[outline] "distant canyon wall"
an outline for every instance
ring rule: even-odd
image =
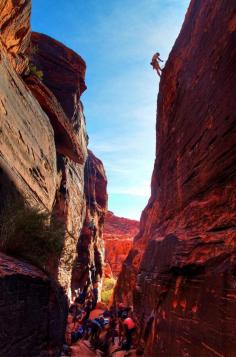
[[[125,262],[117,284],[115,298],[117,302],[124,301],[134,305],[135,313],[140,323],[141,338],[145,346],[146,356],[233,356],[236,352],[236,235],[235,231],[236,223],[236,69],[236,32],[235,1],[192,0],[189,7],[181,32],[171,52],[162,74],[157,106],[156,138],[157,142],[155,164],[152,179],[152,188],[151,197],[141,217],[140,230]]]
[[[119,217],[113,214],[113,212],[108,211],[105,217],[104,232],[103,236],[105,245],[105,262],[106,266],[105,270],[105,274],[110,275],[117,277],[121,271],[123,263],[128,253],[132,246],[133,239],[136,235],[138,231],[139,226],[139,222],[135,220],[128,219],[123,217]]]

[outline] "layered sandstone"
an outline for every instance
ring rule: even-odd
[[[235,233],[236,219],[236,153],[235,88],[236,72],[235,33],[236,23],[234,2],[192,0],[181,32],[170,54],[161,78],[157,112],[157,141],[156,158],[152,181],[152,193],[148,204],[142,215],[140,232],[137,236],[133,247],[123,267],[116,293],[116,300],[123,299],[134,303],[136,315],[139,319],[147,356],[233,356],[236,351],[236,287],[235,283],[236,261]],[[129,287],[127,281],[130,277]]]
[[[31,33],[29,22],[31,2],[27,0],[4,0],[0,5],[0,77],[0,214],[4,214],[4,203],[11,200],[14,205],[14,198],[19,196],[31,206],[56,215],[58,220],[62,222],[64,230],[63,248],[60,256],[52,257],[51,261],[58,260],[58,266],[52,266],[51,262],[42,267],[50,277],[25,263],[5,256],[0,260],[1,284],[7,288],[1,307],[1,316],[5,316],[1,321],[2,338],[8,332],[10,339],[1,339],[0,354],[4,350],[4,356],[15,356],[22,352],[22,356],[58,356],[65,329],[65,294],[70,298],[72,271],[76,258],[83,260],[83,253],[94,255],[87,263],[87,269],[94,272],[93,264],[98,275],[102,276],[104,251],[102,237],[102,228],[107,201],[105,172],[101,162],[87,151],[87,137],[83,107],[80,97],[86,87],[84,82],[86,65],[82,58],[62,44],[44,35]],[[77,248],[82,229],[93,216],[94,224],[97,233],[86,252]],[[36,71],[32,71],[32,66],[43,71],[43,79],[39,78]],[[13,317],[15,326],[10,326]],[[15,309],[11,318],[13,304]],[[23,317],[25,326],[21,326]],[[31,325],[35,317],[35,326]]]
[[[79,108],[78,106],[80,97],[86,88],[85,81],[85,77],[86,65],[84,60],[76,53],[64,45],[48,36],[38,33],[33,32],[31,35],[31,44],[33,49],[32,54],[32,61],[39,69],[43,71],[43,80],[45,84],[55,95],[73,126],[76,131],[79,127],[76,120],[79,113]]]
[[[1,0],[0,5],[0,32],[2,44],[6,48],[9,61],[10,61],[17,73],[22,74],[26,69],[28,65],[28,56],[29,50],[31,29],[30,26],[31,0]]]
[[[1,79],[0,84],[0,164],[2,169],[26,199],[39,206],[51,210],[55,196],[57,179],[56,160],[56,154],[54,138],[54,133],[48,118],[37,101],[27,89],[10,64],[4,49],[0,42],[0,51],[1,55],[0,68],[0,75]]]
[[[79,129],[78,131],[74,131],[65,113],[60,104],[54,95],[46,86],[40,79],[33,75],[25,76],[25,81],[33,94],[40,104],[42,108],[49,118],[54,131],[55,137],[56,151],[60,154],[69,158],[73,161],[77,163],[84,163],[87,153],[86,149],[87,145],[87,138],[85,124],[83,117],[83,109],[82,105],[80,101],[78,103],[78,113],[77,124]]]
[[[0,323],[1,328],[0,341],[0,355],[9,357],[22,356],[35,356],[46,357],[59,355],[63,340],[64,334],[64,329],[67,312],[67,303],[62,289],[54,283],[40,270],[31,265],[0,253],[0,289],[1,293],[0,306],[0,314],[1,318]]]
[[[76,258],[76,248],[85,217],[86,213],[86,203],[84,187],[84,170],[87,157],[87,136],[83,111],[83,106],[80,100],[80,96],[85,88],[84,82],[86,65],[80,56],[59,42],[45,35],[37,33],[32,33],[31,38],[31,48],[33,49],[30,60],[39,69],[43,71],[43,77],[42,81],[36,76],[32,74],[25,76],[25,81],[32,92],[49,118],[54,131],[57,156],[58,183],[55,198],[54,210],[59,218],[65,223],[65,235],[64,248],[61,255],[58,269],[54,274],[70,296],[70,290],[73,264]]]
[[[139,222],[135,220],[128,219],[123,217],[119,217],[115,216],[112,212],[108,211],[105,217],[104,233],[103,236],[105,244],[105,262],[107,265],[106,271],[109,276],[111,273],[116,277],[118,276],[122,268],[122,265],[128,253],[132,246],[133,239],[136,235],[138,231],[139,226]]]

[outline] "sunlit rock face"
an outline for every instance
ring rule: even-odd
[[[20,196],[32,206],[43,210],[52,211],[57,187],[57,165],[54,132],[48,117],[22,80],[19,76],[26,69],[28,61],[25,50],[28,43],[28,32],[30,28],[28,22],[30,7],[30,2],[26,1],[3,1],[0,5],[0,21],[1,25],[0,42],[0,179],[0,213],[6,203],[11,200],[14,207],[16,197]],[[0,259],[0,313],[1,319],[0,354],[5,357],[26,356],[53,356],[58,355],[62,345],[65,328],[67,309],[65,293],[57,282],[53,282],[42,272],[31,265],[1,254]],[[17,35],[14,33],[25,26],[29,29],[24,32],[20,31]]]
[[[123,266],[116,292],[116,301],[123,299],[134,304],[135,312],[139,319],[147,356],[234,356],[236,349],[235,329],[236,313],[236,249],[235,245],[236,201],[236,131],[236,115],[235,95],[236,91],[235,14],[235,4],[231,1],[204,1],[192,0],[188,10],[183,27],[169,57],[161,78],[157,112],[157,141],[156,158],[152,181],[152,193],[149,202],[142,215],[140,232],[136,237],[133,247]]]
[[[0,41],[0,54],[1,56],[0,67],[0,164],[1,168],[14,183],[23,196],[34,205],[51,210],[53,205],[56,189],[57,176],[56,163],[56,154],[54,138],[54,133],[49,120],[37,101],[29,91],[17,74],[8,59],[7,53]],[[43,136],[38,134],[43,132]]]
[[[8,58],[14,68],[18,74],[22,74],[27,67],[28,63],[28,55],[29,49],[31,28],[30,27],[31,0],[1,0],[0,5],[0,31],[1,41],[3,45],[6,49]]]
[[[104,249],[103,232],[104,220],[107,209],[107,180],[104,168],[102,163],[90,150],[86,162],[84,174],[86,202],[87,202],[86,211],[86,216],[84,222],[83,228],[81,232],[77,247],[77,259],[73,270],[72,289],[73,291],[79,288],[83,288],[87,281],[91,283],[96,282],[100,283],[103,275],[104,257],[105,252]]]
[[[31,36],[32,56],[32,60],[38,68],[42,70],[44,74],[43,82],[53,93],[55,95],[73,126],[76,130],[79,125],[76,120],[79,110],[78,106],[81,94],[85,91],[86,87],[85,82],[86,63],[79,55],[61,43],[48,36],[38,33],[33,32]]]
[[[38,34],[31,35],[29,20],[31,1],[2,1],[0,5],[0,132],[0,213],[6,198],[14,201],[13,194],[8,196],[8,192],[16,193],[32,206],[55,214],[64,225],[64,244],[61,255],[57,257],[58,265],[53,267],[49,264],[43,267],[50,276],[50,280],[45,274],[23,262],[5,256],[0,258],[0,283],[7,290],[1,289],[1,324],[0,349],[0,354],[4,350],[4,357],[23,356],[58,356],[65,330],[66,316],[66,296],[70,298],[72,271],[75,262],[90,252],[93,256],[88,262],[87,270],[91,271],[93,261],[97,275],[102,276],[104,253],[102,237],[102,228],[107,201],[105,172],[101,162],[91,152],[88,156],[85,120],[80,96],[86,88],[84,81],[86,65],[82,58],[62,44],[44,35]],[[79,237],[93,216],[96,230],[96,238],[85,251],[77,249]],[[37,70],[43,70],[43,80],[39,79],[28,64],[36,66]],[[37,324],[32,326],[32,316]],[[9,334],[9,339],[5,339],[5,334]],[[37,333],[33,330],[37,326]]]
[[[65,225],[65,235],[64,248],[60,260],[58,268],[54,275],[65,289],[70,298],[70,290],[72,273],[72,269],[76,256],[76,248],[85,217],[86,213],[86,202],[84,190],[84,167],[87,156],[87,136],[83,111],[83,106],[80,100],[80,96],[85,88],[84,79],[86,66],[81,57],[59,42],[45,35],[37,33],[32,33],[31,38],[31,56],[30,61],[38,70],[42,70],[43,74],[43,79],[42,81],[32,74],[25,77],[25,81],[32,92],[49,118],[54,131],[57,156],[57,189],[55,197],[55,201],[54,210],[59,218]]]
[[[64,111],[61,105],[55,96],[45,84],[38,78],[35,76],[32,75],[24,77],[28,87],[40,104],[44,111],[48,116],[54,131],[55,137],[55,141],[57,153],[67,157],[77,163],[83,164],[87,155],[87,137],[83,112],[83,107],[80,101],[78,103],[78,111],[76,116],[77,130],[74,130],[73,126]]]
[[[116,278],[121,270],[124,261],[128,253],[132,246],[133,237],[134,238],[138,231],[139,225],[138,221],[120,217],[115,216],[112,212],[108,211],[105,218],[104,232],[105,252],[105,261],[107,265],[107,269],[106,270],[108,275],[113,274]]]

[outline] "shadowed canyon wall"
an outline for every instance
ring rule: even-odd
[[[0,253],[0,328],[1,332],[0,337],[0,356],[17,356],[21,357],[26,356],[38,356],[42,357],[59,356],[60,352],[60,347],[64,337],[66,317],[66,299],[61,287],[54,283],[48,276],[38,269],[31,265]]]
[[[101,279],[103,274],[104,258],[105,253],[103,237],[103,231],[104,219],[107,208],[107,179],[102,162],[90,151],[88,151],[88,155],[85,167],[85,192],[87,205],[86,208],[86,214],[83,227],[80,236],[77,246],[77,256],[73,270],[72,291],[83,288],[87,281],[93,283],[98,282],[101,289]]]
[[[103,236],[105,244],[105,261],[106,265],[104,273],[110,275],[118,276],[122,268],[122,265],[128,253],[132,246],[133,239],[138,231],[139,225],[138,221],[120,217],[115,216],[112,212],[108,211],[105,217],[104,233]]]
[[[152,179],[152,191],[150,200],[142,215],[139,232],[135,239],[134,244],[123,266],[116,290],[116,301],[126,301],[134,304],[135,313],[140,322],[141,337],[146,346],[146,356],[234,356],[236,352],[236,212],[236,85],[236,5],[234,1],[192,0],[189,7],[181,32],[171,52],[161,77],[157,108],[157,138],[156,157]]]
[[[71,297],[71,283],[73,266],[86,254],[92,256],[77,271],[78,277],[85,270],[101,277],[103,272],[104,247],[102,238],[103,220],[107,205],[106,178],[102,163],[87,148],[88,140],[82,103],[79,98],[86,88],[85,81],[86,64],[80,56],[57,41],[45,35],[31,32],[30,23],[31,0],[2,0],[0,6],[0,182],[0,215],[3,211],[7,200],[13,202],[15,197],[22,197],[29,207],[53,214],[63,226],[63,245],[61,253],[46,263],[43,267],[44,273],[21,259],[17,259],[1,254],[0,259],[0,283],[7,291],[1,293],[1,315],[7,318],[1,319],[0,354],[4,351],[4,357],[16,356],[20,350],[24,356],[58,356],[63,340],[67,310],[67,299]],[[83,236],[85,227],[89,224],[93,217],[96,234],[83,251]],[[40,322],[39,337],[32,326],[32,319],[27,315],[30,311],[35,316],[37,309]],[[15,327],[11,326],[12,303],[17,305],[13,315]],[[4,338],[10,331],[17,335],[17,340]],[[91,169],[88,173],[88,159],[91,163]],[[25,322],[23,329],[18,324]],[[92,237],[88,234],[85,240]],[[84,278],[82,285],[87,282]],[[54,258],[57,263],[53,265]]]

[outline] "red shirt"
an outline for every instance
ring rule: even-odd
[[[136,325],[135,325],[134,321],[130,318],[129,317],[124,320],[124,325],[126,325],[129,330],[135,328]]]

